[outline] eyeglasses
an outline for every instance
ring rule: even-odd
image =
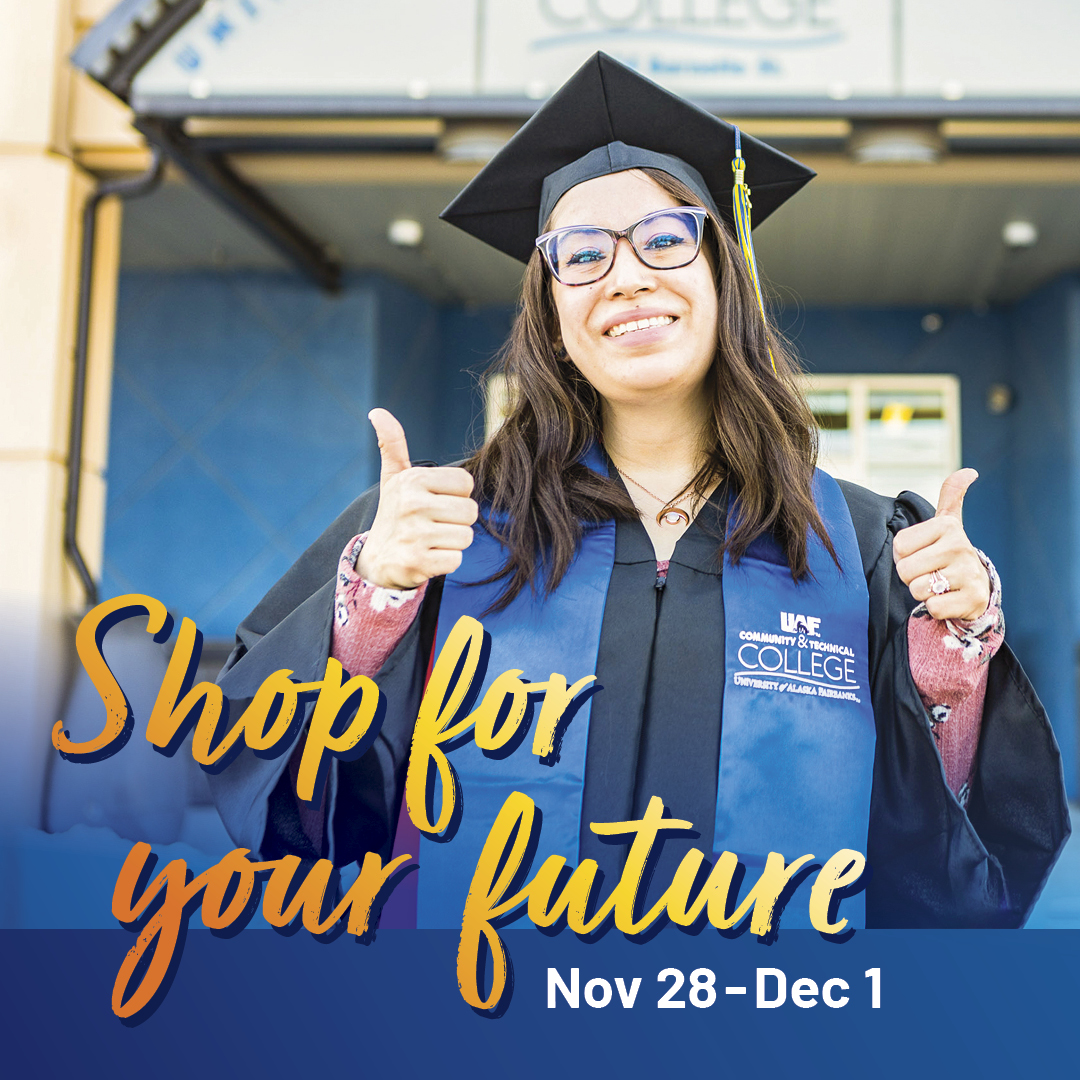
[[[535,242],[557,281],[570,286],[588,285],[600,280],[612,269],[619,239],[626,237],[641,263],[653,269],[673,269],[689,265],[699,254],[707,211],[700,207],[681,207],[651,213],[621,232],[595,226],[577,226],[554,230],[539,236]]]

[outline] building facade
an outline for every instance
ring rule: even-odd
[[[4,583],[12,680],[23,696],[4,722],[21,764],[3,786],[9,818],[55,829],[90,819],[84,790],[46,756],[48,727],[71,706],[70,624],[88,597],[64,547],[84,202],[100,184],[146,176],[158,155],[166,162],[162,182],[139,198],[101,202],[92,261],[76,544],[99,596],[146,592],[195,620],[206,636],[208,665],[225,653],[235,624],[336,514],[377,479],[378,455],[365,413],[380,404],[403,420],[414,459],[454,460],[484,435],[484,369],[509,332],[520,267],[438,222],[436,213],[552,89],[598,47],[814,166],[820,176],[757,234],[760,264],[773,289],[773,314],[807,365],[826,457],[836,470],[891,494],[908,486],[932,497],[941,477],[963,464],[981,473],[965,504],[965,527],[1002,571],[1009,638],[1045,703],[1061,746],[1070,796],[1078,795],[1080,584],[1080,81],[1069,43],[1080,39],[1080,17],[1066,0],[1037,0],[1023,17],[1005,0],[744,0],[500,0],[374,5],[328,0],[20,3],[0,1],[0,28],[37,48],[0,54],[0,161],[5,379],[11,382],[1,475],[17,529],[5,529]],[[169,797],[197,805],[204,796],[195,779]],[[154,838],[181,836],[176,818]]]

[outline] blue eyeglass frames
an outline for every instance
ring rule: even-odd
[[[618,231],[595,226],[572,226],[542,234],[535,241],[553,275],[560,283],[571,286],[592,284],[604,277],[612,268],[618,241],[626,238],[640,261],[652,269],[673,269],[689,265],[699,255],[707,211],[700,207],[682,207],[650,213],[624,230]]]

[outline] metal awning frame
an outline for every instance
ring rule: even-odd
[[[212,198],[242,220],[295,267],[322,288],[332,292],[340,288],[341,267],[328,253],[329,245],[316,239],[231,166],[229,156],[243,154],[409,153],[437,151],[439,141],[433,136],[246,134],[193,135],[185,131],[185,122],[197,118],[355,119],[436,117],[448,122],[525,122],[541,104],[530,98],[464,97],[427,98],[334,96],[156,97],[131,94],[135,76],[165,43],[204,6],[205,0],[123,0],[89,31],[72,54],[72,62],[133,108],[135,126],[147,140]],[[796,120],[821,119],[887,123],[930,123],[956,119],[1052,121],[1080,118],[1080,98],[971,98],[949,101],[940,98],[858,97],[836,100],[829,98],[736,97],[698,101],[700,106],[718,115]],[[1045,138],[1010,138],[999,135],[948,141],[949,152],[961,154],[1040,153],[1080,154],[1080,134]],[[843,151],[844,139],[784,137],[769,140],[786,152]]]
[[[217,148],[203,146],[185,134],[179,121],[137,115],[134,123],[136,128],[175,165],[217,202],[242,220],[301,272],[326,291],[332,293],[340,292],[342,268],[328,253],[327,245],[313,238],[257,188],[238,174],[228,161],[225,152]]]
[[[327,254],[328,245],[310,236],[305,229],[235,170],[228,160],[231,155],[284,154],[362,154],[435,153],[439,140],[433,136],[247,134],[187,135],[184,122],[195,117],[266,118],[354,118],[438,116],[448,120],[525,121],[537,107],[537,102],[507,102],[504,110],[481,108],[450,110],[450,102],[426,102],[424,108],[407,111],[402,101],[386,101],[376,110],[369,99],[349,114],[339,107],[320,113],[309,107],[310,99],[288,99],[251,103],[246,111],[207,110],[201,106],[182,113],[136,113],[134,124],[152,146],[156,146],[199,187],[243,221],[306,276],[331,293],[340,287],[341,266]],[[946,109],[937,101],[916,110],[909,101],[899,110],[894,102],[827,102],[815,113],[802,101],[800,110],[784,113],[776,107],[752,109],[745,100],[731,101],[713,110],[722,115],[845,119],[881,122],[930,121],[948,118],[1011,119],[1076,118],[1080,113],[1080,100],[1058,103],[1051,111],[997,107],[986,111]],[[1080,154],[1080,135],[1044,138],[987,137],[948,141],[949,152],[958,155],[1017,153]],[[844,152],[845,139],[783,137],[769,139],[777,148],[792,154],[809,151]]]
[[[327,254],[327,249],[231,167],[222,148],[200,145],[184,134],[182,119],[166,111],[149,114],[135,106],[135,125],[154,149],[178,167],[211,197],[247,223],[272,247],[323,289],[334,293],[341,288],[341,266]],[[202,8],[206,0],[123,0],[88,32],[71,55],[72,62],[124,102],[132,105],[131,89],[135,76],[166,42]]]

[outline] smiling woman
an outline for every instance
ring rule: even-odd
[[[446,219],[527,263],[520,311],[498,367],[513,389],[505,423],[462,467],[412,468],[403,429],[384,409],[371,413],[382,456],[381,485],[352,504],[244,622],[220,685],[238,705],[279,667],[316,679],[332,654],[353,674],[374,677],[388,702],[378,740],[360,760],[337,762],[318,807],[296,797],[299,748],[290,764],[243,755],[213,782],[233,839],[271,859],[290,854],[350,863],[369,851],[420,854],[417,894],[394,915],[400,926],[459,927],[478,857],[507,800],[528,798],[544,814],[536,855],[583,865],[590,881],[621,878],[632,834],[647,812],[673,818],[652,853],[655,883],[669,882],[686,855],[734,853],[748,868],[808,854],[865,853],[874,876],[844,898],[841,912],[854,926],[1022,926],[1069,831],[1058,752],[1041,706],[1003,640],[999,581],[962,529],[961,507],[972,469],[947,480],[936,510],[909,492],[888,500],[816,470],[816,438],[793,358],[764,316],[749,235],[747,178],[759,222],[811,178],[811,171],[598,54],[552,98],[444,212]],[[480,735],[467,738],[469,699],[430,702],[447,665],[436,662],[464,617],[484,620],[474,639],[482,708],[523,675],[530,681]],[[437,708],[437,785],[410,768],[418,710]],[[514,752],[531,724],[530,694],[545,686],[564,704],[557,731],[543,709],[534,723],[541,750]],[[786,905],[785,926],[808,924],[801,874]],[[581,901],[584,920],[605,904],[599,884]]]
[[[646,495],[662,505],[644,517],[647,530],[657,529],[668,504],[685,496],[691,500],[680,521],[655,537],[658,557],[667,559],[697,505],[717,484],[713,468],[706,468],[709,448],[701,444],[700,434],[709,429],[710,395],[706,382],[717,353],[718,309],[715,257],[697,258],[708,215],[698,206],[680,225],[690,233],[687,253],[659,268],[654,257],[637,234],[658,222],[668,236],[674,231],[664,224],[687,202],[665,190],[673,178],[632,170],[597,177],[572,188],[560,199],[551,218],[558,252],[601,228],[600,236],[614,239],[604,260],[595,262],[588,279],[572,280],[580,271],[572,267],[558,278],[551,260],[552,242],[542,247],[554,281],[548,281],[534,258],[527,273],[526,293],[542,305],[549,338],[560,353],[555,365],[572,366],[580,407],[602,431],[605,450],[624,477],[634,475],[638,491],[675,491],[671,500]],[[551,550],[557,565],[572,558],[577,542],[575,522],[581,519],[581,507],[574,512],[562,537],[524,539],[524,546]],[[568,432],[567,457],[573,454],[574,444],[593,436],[593,431]],[[607,508],[613,513],[633,514],[617,485],[612,494],[622,505]],[[655,432],[666,444],[658,454],[648,442]],[[513,425],[525,417],[515,408],[507,421]],[[477,464],[480,475],[486,474],[483,454]],[[524,507],[513,507],[513,516],[519,518]],[[557,518],[543,524],[557,527]]]
[[[561,339],[570,358],[605,403],[630,402],[647,394],[655,405],[687,403],[701,415],[694,429],[700,429],[708,405],[704,382],[716,352],[718,307],[716,283],[707,260],[696,258],[702,220],[683,259],[656,267],[629,238],[615,244],[601,279],[581,282],[560,278],[552,286]],[[662,208],[677,210],[680,204],[653,179],[637,170],[596,177],[570,190],[558,203],[551,223],[624,221],[651,207],[648,214],[631,228],[636,232],[659,221],[667,238],[674,232],[664,224],[675,215],[656,212]],[[580,225],[566,224],[558,231],[580,236]],[[678,250],[682,241],[673,238],[663,250]],[[688,222],[700,220],[687,214]],[[646,243],[657,244],[655,236]]]
[[[507,591],[508,598],[533,580],[541,551],[548,555],[551,584],[575,556],[580,521],[640,515],[658,558],[667,559],[692,517],[724,477],[739,490],[742,515],[728,529],[727,549],[737,561],[760,533],[770,531],[783,546],[797,577],[805,574],[808,529],[832,550],[809,490],[814,464],[813,422],[797,385],[797,368],[783,344],[756,313],[754,280],[731,231],[692,188],[666,170],[647,165],[603,174],[574,185],[560,197],[546,223],[556,227],[535,241],[545,260],[530,258],[523,285],[523,307],[504,357],[505,372],[521,391],[502,429],[468,467],[483,483],[506,491],[504,539],[519,567]],[[659,268],[628,237],[611,246],[609,258],[581,286],[560,281],[550,266],[551,238],[564,233],[629,231],[666,209],[692,210],[696,228],[692,259]],[[598,438],[628,487],[613,482],[597,493],[593,471],[573,472],[584,447]],[[537,423],[551,440],[540,457],[507,451],[506,446],[519,438],[528,443]],[[548,485],[557,493],[548,503],[556,507],[565,492],[566,513],[551,510],[538,521],[528,507]],[[530,475],[513,476],[517,462],[527,462]],[[545,393],[554,381],[559,387],[554,397]]]

